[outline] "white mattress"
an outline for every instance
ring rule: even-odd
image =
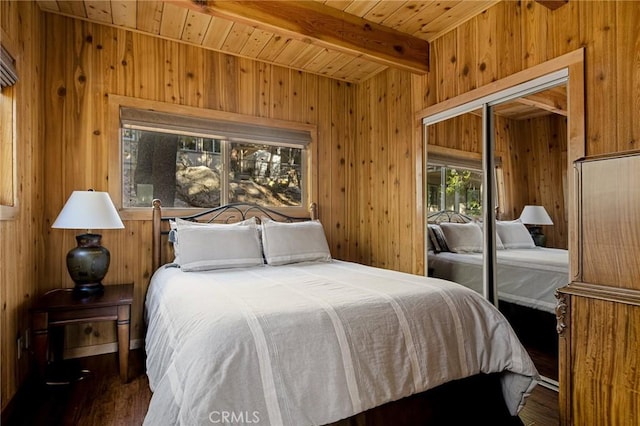
[[[530,249],[510,249],[497,251],[497,276],[499,300],[553,313],[556,305],[555,290],[566,285],[569,281],[568,258],[568,251],[559,249],[537,247]],[[483,279],[482,268],[483,258],[481,253],[461,253],[443,252],[436,254],[429,251],[428,258],[429,267],[434,269],[434,276],[450,280],[468,287],[481,294],[483,290]]]
[[[538,375],[534,365],[507,322],[495,308],[475,292],[451,282],[336,261],[328,262],[186,273],[176,268],[161,268],[153,275],[146,302],[147,334],[146,338],[147,372],[153,395],[145,421],[147,425],[196,425],[218,420],[221,412],[234,413],[247,424],[293,425],[315,425],[331,423],[384,403],[432,388],[449,381],[481,373],[501,373],[503,395],[512,414],[516,414],[537,382]]]

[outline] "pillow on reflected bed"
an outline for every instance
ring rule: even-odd
[[[535,244],[531,236],[529,231],[521,221],[519,219],[512,221],[496,221],[496,227],[497,231],[506,249],[512,249],[535,248]]]
[[[456,223],[442,222],[440,226],[446,239],[446,243],[450,251],[457,253],[482,252],[483,242],[481,229],[475,222],[463,223]]]
[[[262,224],[262,240],[265,259],[269,265],[281,265],[293,263],[312,261],[320,261],[327,262],[331,260],[329,248],[322,225],[318,220],[290,223],[275,222],[264,218]]]
[[[444,235],[449,250],[456,253],[474,253],[483,251],[483,231],[481,226],[478,222],[458,223],[441,222],[440,226]],[[499,234],[496,231],[496,249],[501,250],[505,248]]]
[[[264,264],[258,231],[258,227],[255,223],[242,226],[237,226],[222,224],[216,224],[196,225],[188,223],[182,224],[178,221],[177,228],[179,243],[179,257],[177,254],[175,263],[178,263],[183,271],[187,272],[229,268],[256,266]]]

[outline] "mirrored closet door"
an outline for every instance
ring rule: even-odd
[[[566,192],[567,170],[567,83],[562,84],[494,105],[492,109],[495,140],[494,157],[501,159],[497,181],[496,233],[500,240],[496,252],[496,274],[499,308],[508,319],[534,360],[541,374],[556,385],[558,378],[558,341],[555,329],[555,291],[565,285],[569,279]]]
[[[568,69],[562,69],[423,118],[426,154],[426,198],[428,251],[426,256],[429,274],[454,281],[478,291],[498,306],[511,323],[550,387],[557,387],[557,337],[555,333],[554,290],[569,283],[567,191]]]

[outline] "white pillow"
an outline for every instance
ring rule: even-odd
[[[522,222],[518,219],[513,221],[497,221],[496,224],[497,231],[502,241],[505,248],[508,249],[535,248],[535,244],[528,230]]]
[[[440,226],[446,239],[446,243],[450,251],[458,253],[475,252],[482,252],[483,248],[482,230],[478,224],[474,222],[464,223],[459,223],[441,222]]]
[[[178,223],[178,232],[180,244],[180,256],[175,260],[184,272],[229,268],[255,266],[264,264],[257,225],[233,226],[218,224],[208,224],[208,226],[185,226]]]
[[[446,245],[450,251],[459,253],[474,252],[483,252],[483,231],[482,224],[477,222],[459,223],[442,222],[440,225],[446,241]],[[505,248],[498,233],[496,231],[496,250],[502,250]],[[444,223],[449,229],[448,234],[443,228]],[[454,249],[450,244],[450,238],[454,244]],[[475,225],[477,229],[473,229],[471,225]]]
[[[329,248],[322,225],[318,220],[290,223],[275,222],[264,218],[262,224],[262,240],[265,259],[269,265],[279,265],[309,261],[320,261],[327,262],[331,260]]]
[[[179,229],[182,229],[192,227],[200,228],[226,226],[246,226],[253,225],[259,232],[260,228],[257,226],[256,217],[251,217],[251,218],[238,222],[228,224],[197,222],[190,221],[178,218],[169,221],[171,230],[169,236],[169,241],[173,244],[174,256],[175,256],[174,263],[180,264],[179,255],[180,250],[179,239]]]

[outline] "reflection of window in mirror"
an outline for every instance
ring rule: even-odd
[[[305,166],[306,146],[310,139],[308,134],[280,129],[197,119],[125,108],[121,116],[120,134],[122,154],[122,204],[124,208],[149,206],[154,198],[160,199],[164,207],[193,208],[209,208],[236,202],[248,202],[273,207],[300,207],[304,204],[307,173]]]
[[[427,166],[427,215],[441,211],[451,211],[462,214],[477,220],[482,220],[483,171],[479,161],[477,167],[445,165],[429,162]],[[501,162],[497,158],[495,172],[496,187],[498,188],[496,210],[499,211],[500,201],[504,195],[504,180]],[[456,164],[454,159],[446,164]]]
[[[457,167],[450,167],[442,165],[428,165],[427,170],[427,209],[429,213],[444,210],[454,211],[475,218],[481,217],[482,213],[482,171]]]

